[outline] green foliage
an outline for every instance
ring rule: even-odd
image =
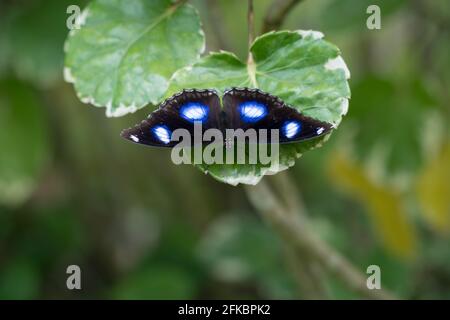
[[[2,80],[0,84],[0,148],[1,152],[0,163],[0,204],[15,206],[24,202],[33,191],[41,172],[47,161],[49,151],[46,120],[43,116],[42,109],[37,96],[29,87],[15,80]]]
[[[305,114],[314,118],[332,123],[336,126],[340,123],[342,115],[346,113],[350,91],[346,80],[349,74],[337,48],[333,45],[321,39],[322,35],[318,32],[304,31],[293,32],[287,31],[266,34],[256,39],[250,49],[254,59],[254,66],[245,64],[232,54],[227,52],[213,53],[203,58],[193,65],[179,71],[175,74],[167,96],[184,88],[213,88],[222,93],[226,89],[234,86],[239,87],[257,87],[280,97],[288,104]],[[280,145],[280,162],[266,166],[260,164],[252,165],[199,165],[200,169],[221,181],[235,185],[239,183],[256,184],[264,174],[278,172],[292,166],[297,158],[305,151],[317,146],[325,139],[316,139],[300,143]]]
[[[413,171],[420,165],[422,156],[421,147],[421,137],[424,133],[427,115],[435,104],[434,100],[427,91],[420,79],[413,78],[400,84],[395,84],[389,80],[369,75],[354,84],[354,94],[352,98],[352,104],[355,108],[349,116],[349,123],[353,124],[358,138],[354,140],[357,154],[366,161],[373,153],[375,148],[379,148],[381,143],[384,154],[384,166],[388,171],[392,172],[400,169],[404,171]],[[390,112],[388,114],[379,112],[381,106]],[[402,123],[402,130],[398,130],[400,118]],[[369,94],[374,94],[373,99],[366,99]],[[360,127],[361,120],[365,123],[364,127]]]
[[[79,30],[71,30],[66,43],[66,63],[65,72],[66,80],[74,83],[78,95],[82,101],[106,107],[108,116],[120,116],[134,111],[149,103],[157,105],[163,96],[167,97],[186,88],[213,88],[220,92],[231,87],[257,87],[280,97],[287,103],[309,116],[338,125],[347,109],[350,92],[347,82],[349,73],[337,47],[323,40],[320,32],[305,31],[268,33],[256,39],[250,49],[255,61],[248,65],[229,52],[212,53],[195,62],[203,44],[203,32],[195,12],[190,6],[171,5],[170,1],[155,1],[150,3],[139,0],[134,0],[131,4],[118,0],[112,2],[97,0],[90,4],[83,13]],[[258,165],[199,165],[198,167],[220,181],[235,185],[239,183],[255,184],[267,173],[276,173],[293,165],[296,159],[305,151],[315,147],[324,142],[324,138],[302,143],[281,146],[280,162],[268,166]],[[175,73],[169,84],[169,79],[176,70],[185,67]]]
[[[66,54],[65,71],[65,80],[73,82],[78,95],[83,102],[106,107],[107,116],[121,116],[127,113],[133,112],[149,103],[157,104],[165,93],[169,85],[168,81],[174,71],[190,63],[194,62],[202,51],[204,46],[204,35],[195,9],[188,5],[173,4],[170,0],[147,1],[143,0],[124,1],[120,0],[98,0],[93,2],[83,11],[78,23],[81,29],[70,31],[65,47]]]
[[[265,291],[266,295],[272,298],[293,298],[294,292],[291,284],[293,279],[285,273],[280,271],[283,267],[283,254],[282,245],[270,231],[257,220],[243,215],[229,215],[215,221],[207,231],[199,247],[200,255],[213,277],[226,282],[238,282],[253,281],[258,284],[259,290]]]
[[[365,205],[374,225],[377,229],[381,239],[389,250],[398,256],[405,258],[410,258],[414,256],[417,250],[416,245],[416,233],[411,223],[407,217],[405,207],[397,191],[392,189],[378,181],[375,182],[371,175],[361,166],[353,161],[346,155],[338,151],[328,160],[329,174],[339,188],[349,194],[354,198],[360,201]]]
[[[294,271],[286,265],[281,241],[256,218],[242,189],[219,183],[190,166],[174,166],[168,162],[170,151],[137,147],[118,138],[120,130],[143,119],[154,106],[123,118],[104,119],[104,109],[87,107],[79,102],[71,86],[62,82],[68,4],[84,4],[88,1],[45,0],[11,1],[0,2],[0,299],[135,298],[205,298],[209,299],[302,298],[295,290]],[[302,1],[292,10],[281,28],[325,30],[328,41],[338,44],[352,71],[352,99],[349,115],[319,152],[307,152],[289,174],[300,193],[294,190],[287,200],[297,197],[302,199],[312,221],[308,228],[351,261],[363,274],[369,264],[380,265],[382,289],[391,289],[401,299],[450,299],[450,228],[449,171],[450,119],[449,107],[450,67],[448,33],[449,1],[369,1],[381,5],[382,29],[370,31],[365,26],[367,0],[328,0],[323,1]],[[169,85],[174,71],[177,77],[197,71],[199,65],[209,61],[208,70],[213,70],[215,55],[225,59],[215,69],[227,77],[229,72],[248,82],[245,60],[248,53],[245,10],[242,0],[189,0],[200,10],[209,50],[225,49],[233,53],[217,53],[191,60],[195,67],[189,72],[182,63],[165,78]],[[325,272],[323,279],[329,299],[362,298],[334,274]],[[71,263],[82,267],[82,291],[67,291],[65,269]],[[339,118],[339,108],[306,108],[300,94],[294,107],[323,119]],[[273,0],[257,0],[254,5],[257,31]],[[120,9],[111,21],[127,26]],[[410,244],[405,236],[407,228],[413,231]],[[255,79],[267,86],[268,82],[255,73]],[[404,251],[414,251],[413,258],[405,258]],[[326,46],[324,40],[316,40],[315,45]],[[101,43],[93,43],[92,47],[98,50]],[[335,175],[330,175],[330,166],[335,168]],[[133,1],[122,0],[132,8]],[[214,85],[226,87],[228,81]],[[146,6],[160,1],[148,0]],[[157,103],[170,93],[164,92]],[[254,68],[258,72],[259,57]],[[92,71],[93,82],[98,76]],[[328,44],[331,53],[336,48]],[[288,57],[273,62],[288,61]],[[236,171],[238,177],[247,175]],[[331,77],[339,76],[339,69]],[[104,20],[109,20],[110,10]]]
[[[22,79],[31,81],[41,87],[48,87],[61,80],[64,55],[62,48],[67,33],[65,12],[67,7],[72,4],[81,5],[86,2],[83,0],[38,0],[25,3],[22,8],[14,7],[4,13],[4,17],[0,17],[0,25],[8,31],[0,36],[0,42],[4,42],[0,47],[0,71],[1,73],[2,57],[8,63],[16,75]],[[55,15],[56,11],[61,14]]]
[[[153,266],[148,268],[129,277],[118,285],[115,291],[114,298],[119,299],[191,299],[195,297],[195,285],[189,274],[185,270],[169,265],[163,265],[159,266]]]
[[[0,32],[0,76],[3,76],[6,72],[6,70],[8,67],[10,52],[10,45],[11,45],[8,40],[9,36],[7,32]],[[5,16],[5,13],[1,14],[4,10],[3,6],[4,7],[5,6],[0,3],[0,30],[5,30],[3,31],[9,30],[8,23],[9,25],[9,17]]]
[[[405,0],[391,0],[387,1],[381,0],[360,0],[356,1],[350,0],[332,0],[322,9],[320,18],[324,21],[325,27],[331,29],[342,29],[347,30],[351,29],[358,30],[366,26],[366,22],[368,15],[366,11],[370,5],[376,5],[380,7],[382,23],[386,17],[400,9],[405,2]],[[339,11],[339,15],[335,13]]]
[[[9,299],[36,299],[39,291],[40,280],[39,277],[39,271],[35,263],[30,259],[18,256],[8,264],[4,265],[0,270],[0,300]]]
[[[436,230],[444,234],[450,231],[450,201],[448,201],[448,196],[450,193],[450,145],[447,144],[425,165],[417,180],[417,197],[422,208],[423,215]]]

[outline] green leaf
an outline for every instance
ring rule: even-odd
[[[394,173],[410,174],[416,172],[421,166],[423,162],[423,157],[421,153],[421,139],[425,135],[426,120],[430,118],[430,111],[435,110],[436,104],[433,97],[429,94],[425,84],[415,73],[411,73],[408,77],[399,83],[372,75],[368,75],[353,84],[354,93],[352,100],[353,111],[349,116],[345,124],[346,129],[344,133],[354,131],[355,135],[353,138],[354,150],[359,159],[380,166],[379,178],[393,178]],[[401,123],[401,130],[398,129]]]
[[[0,76],[2,76],[6,73],[8,66],[10,54],[9,28],[9,20],[11,19],[9,15],[5,14],[6,6],[4,3],[0,3]]]
[[[343,151],[338,149],[335,153],[330,156],[328,163],[328,172],[330,177],[339,189],[347,193],[359,201],[364,204],[377,232],[387,249],[400,258],[413,258],[417,251],[417,234],[413,224],[408,217],[408,209],[404,203],[400,193],[392,187],[379,182],[373,179],[373,170],[369,171],[359,162],[355,161]]]
[[[372,13],[367,13],[367,8],[372,5],[376,5],[380,7],[381,15],[381,22],[383,27],[384,19],[385,18],[396,12],[408,2],[404,0],[391,0],[387,1],[381,0],[360,0],[356,1],[352,0],[331,0],[321,11],[321,15],[319,18],[323,23],[324,27],[331,30],[346,31],[353,30],[358,31],[371,31],[365,27],[367,20]]]
[[[293,297],[292,279],[283,264],[283,253],[281,243],[266,226],[246,213],[226,215],[215,220],[208,229],[198,248],[199,256],[214,277],[225,282],[236,283],[254,281],[267,298],[281,298],[287,299]]]
[[[48,158],[49,149],[47,142],[47,125],[42,113],[42,106],[38,103],[38,99],[30,88],[19,82],[13,80],[7,81],[5,80],[0,82],[0,148],[1,152],[0,163],[0,203],[12,206],[18,205],[27,199],[33,190],[40,173]]]
[[[66,13],[66,8],[72,4],[80,4],[86,1],[82,0],[37,0],[25,4],[17,5],[10,4],[10,8],[5,12],[5,16],[0,18],[5,21],[0,22],[0,27],[7,29],[5,34],[0,36],[0,70],[1,68],[2,60],[10,65],[12,69],[19,78],[24,80],[31,81],[37,86],[46,88],[58,81],[62,81],[62,72],[64,56],[63,49],[64,40],[67,32],[66,21],[68,17]],[[1,52],[6,51],[7,56]]]
[[[181,268],[167,264],[161,264],[159,265],[152,265],[145,268],[126,278],[118,284],[113,293],[113,297],[119,299],[194,299],[197,289],[195,279],[187,272]]]
[[[8,263],[3,265],[0,274],[0,300],[12,299],[15,300],[34,299],[38,298],[40,282],[39,269],[35,262],[26,257],[18,256],[10,260]]]
[[[322,39],[323,35],[319,32],[309,31],[283,31],[267,33],[256,39],[251,48],[255,63],[249,67],[230,52],[212,53],[193,65],[179,71],[174,75],[167,96],[179,91],[184,88],[213,88],[222,94],[226,88],[235,87],[257,87],[265,91],[278,96],[290,105],[306,115],[338,126],[342,117],[347,111],[350,92],[348,84],[349,72],[341,56],[338,48]],[[273,174],[293,166],[296,158],[300,157],[302,153],[320,145],[327,137],[293,144],[280,145],[280,161],[269,166],[257,165],[198,165],[202,171],[207,172],[220,181],[234,185],[239,183],[256,184],[266,174]]]
[[[78,95],[83,102],[106,107],[106,116],[119,116],[136,111],[149,103],[157,104],[164,95],[169,85],[169,79],[175,71],[195,61],[204,49],[204,36],[197,13],[191,5],[174,4],[169,0],[95,0],[85,9],[78,20],[79,29],[71,30],[66,42],[65,80],[69,82],[73,82]]]

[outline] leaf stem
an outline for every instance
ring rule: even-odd
[[[248,12],[247,16],[248,30],[248,52],[247,65],[247,69],[251,83],[252,87],[258,87],[258,85],[256,79],[256,66],[254,60],[253,55],[251,51],[251,47],[254,41],[255,36],[254,17],[254,13],[253,0],[248,0]]]
[[[189,0],[178,0],[174,2],[172,6],[174,7],[178,7],[178,6],[182,5],[188,1]]]
[[[253,0],[248,0],[248,13],[247,17],[248,23],[248,49],[250,49],[255,37],[254,17],[254,11]]]

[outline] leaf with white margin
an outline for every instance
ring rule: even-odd
[[[336,128],[348,109],[348,100],[350,96],[350,91],[347,80],[351,76],[348,69],[340,54],[339,48],[328,42],[323,40],[323,34],[316,31],[294,31],[271,32],[258,37],[252,45],[250,49],[253,55],[255,64],[249,67],[230,52],[212,53],[193,65],[183,69],[174,74],[167,96],[179,91],[184,88],[210,88],[222,93],[229,87],[255,87],[272,94],[278,96],[288,104],[304,114],[319,120],[332,123]],[[327,135],[323,137],[302,142],[280,145],[280,153],[279,162],[268,165],[230,164],[197,165],[201,170],[210,174],[218,180],[233,185],[241,183],[255,185],[265,174],[274,174],[293,166],[296,158],[300,157],[302,153],[321,145],[331,135]]]
[[[192,6],[168,0],[96,0],[86,7],[75,23],[81,28],[71,30],[65,44],[66,56],[64,74],[66,81],[73,83],[80,100],[100,107],[106,106],[106,115],[116,117],[133,112],[149,103],[157,104],[165,94],[169,84],[169,80],[175,71],[196,61],[204,49],[204,35],[197,12]]]

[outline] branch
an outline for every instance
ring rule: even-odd
[[[265,33],[277,29],[281,26],[289,12],[298,4],[304,0],[274,0],[270,6],[263,20],[262,33]]]
[[[248,26],[248,57],[247,61],[248,69],[249,67],[254,65],[254,61],[252,53],[250,49],[255,37],[254,19],[254,15],[253,0],[248,0],[247,24]],[[251,74],[250,71],[251,71],[249,68],[249,74]]]
[[[327,271],[339,278],[354,291],[366,298],[377,299],[394,299],[393,295],[385,290],[369,290],[366,285],[366,277],[344,257],[315,235],[308,226],[305,212],[303,212],[303,221],[299,219],[298,213],[294,214],[289,214],[285,209],[276,196],[263,179],[257,186],[246,186],[245,188],[248,198],[257,211],[268,221],[284,240],[290,244],[300,254],[305,253],[316,261]]]
[[[287,250],[287,257],[294,275],[297,281],[300,290],[300,294],[307,299],[324,299],[328,298],[328,294],[323,267],[307,252],[296,250],[292,245],[286,244]],[[271,177],[273,188],[277,193],[276,195],[282,200],[286,208],[285,213],[295,217],[303,224],[305,223],[305,211],[301,199],[296,195],[300,194],[295,185],[291,183],[288,175],[284,172]]]
[[[328,299],[328,292],[322,266],[318,265],[317,261],[313,261],[311,257],[306,254],[299,254],[292,245],[286,243],[286,256],[289,269],[290,268],[298,287],[300,296],[305,299]]]

